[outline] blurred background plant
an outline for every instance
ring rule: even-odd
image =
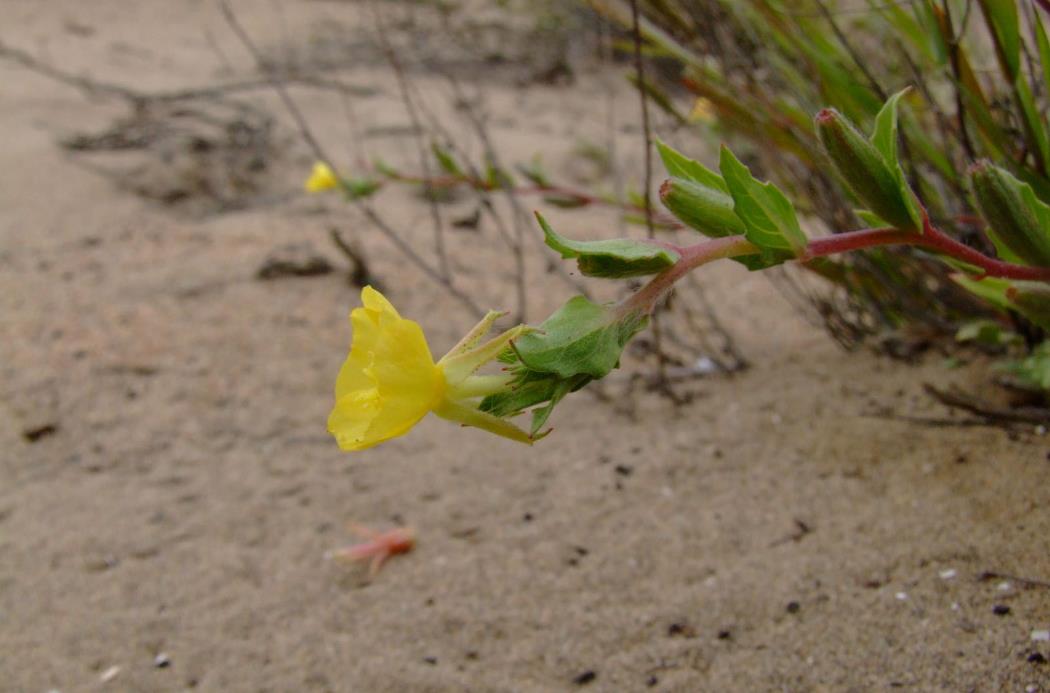
[[[907,180],[924,204],[934,224],[957,239],[989,255],[1017,259],[995,239],[974,203],[968,169],[976,160],[988,158],[1031,187],[1039,201],[1050,202],[1050,144],[1046,122],[1047,97],[1050,90],[1050,48],[1043,23],[1047,9],[1042,3],[1007,0],[919,0],[910,3],[813,0],[713,0],[706,2],[636,0],[644,16],[641,26],[649,55],[664,66],[661,74],[641,86],[675,121],[691,111],[693,128],[711,140],[727,140],[759,176],[780,184],[802,214],[832,233],[870,226],[856,211],[857,201],[836,174],[819,145],[811,118],[818,109],[832,106],[867,132],[888,95],[912,85],[900,117],[900,156]],[[1040,308],[1031,310],[1017,302],[1019,287],[1007,282],[953,281],[957,268],[910,248],[886,248],[847,255],[812,267],[838,290],[821,289],[795,275],[785,275],[784,288],[805,297],[833,335],[848,347],[874,335],[899,355],[907,355],[936,336],[973,324],[984,325],[984,332],[967,327],[957,335],[1002,353],[1018,334],[1030,350],[1045,340],[1044,297],[1028,299]],[[590,7],[627,30],[632,26],[632,4],[621,0],[589,0]],[[1037,371],[1046,369],[1037,351],[1009,367],[1028,384],[1040,381]]]

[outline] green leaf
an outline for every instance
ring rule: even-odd
[[[1041,21],[1034,22],[1036,41],[1040,58],[1040,63],[1042,68],[1043,86],[1043,90],[1044,94],[1050,94],[1050,41],[1047,36],[1045,29]]]
[[[887,165],[892,169],[899,169],[899,163],[897,154],[898,132],[898,105],[900,98],[909,90],[906,88],[889,97],[877,115],[871,141]]]
[[[720,161],[720,169],[734,201],[734,212],[744,222],[746,238],[761,249],[763,259],[770,265],[777,264],[800,254],[807,246],[807,239],[800,227],[794,207],[784,194],[772,183],[762,183],[753,177],[749,169],[735,157],[729,149],[722,146]]]
[[[587,276],[610,278],[621,278],[643,276],[655,274],[675,264],[680,257],[678,253],[647,240],[619,239],[592,241],[576,241],[568,239],[554,232],[542,215],[537,212],[536,217],[544,232],[546,244],[566,259],[576,259],[580,271]]]
[[[1012,374],[1026,384],[1046,390],[1050,388],[1050,342],[1044,342],[1036,347],[1030,355],[1023,359],[1003,364],[1002,370]]]
[[[968,276],[961,274],[951,274],[952,280],[997,308],[1005,312],[1014,308],[1006,294],[1012,285],[1009,280],[989,277],[979,280],[972,279]]]
[[[981,345],[994,347],[1005,346],[1021,341],[1020,335],[1006,329],[999,323],[993,320],[985,319],[976,319],[963,324],[956,332],[955,339],[959,342],[974,342]]]
[[[583,296],[575,296],[539,326],[538,331],[524,335],[515,341],[514,348],[521,362],[531,370],[553,374],[566,379],[584,375],[594,378],[602,378],[618,365],[624,345],[649,322],[647,315],[635,312],[623,314],[611,307],[593,303]]]
[[[342,179],[342,190],[347,199],[352,200],[367,198],[379,190],[382,184],[378,181],[372,179],[358,178]]]
[[[463,177],[465,174],[451,153],[436,142],[431,145],[432,151],[441,169],[451,176],[458,177]]]
[[[1008,82],[1013,82],[1019,74],[1021,41],[1019,30],[1019,19],[1015,0],[979,0],[982,11],[990,27],[996,46],[997,53]]]
[[[540,156],[536,155],[529,164],[518,164],[516,169],[531,182],[540,187],[551,187],[551,182],[542,166],[542,161]]]
[[[876,116],[874,129],[870,140],[893,175],[900,190],[901,197],[908,210],[911,219],[921,226],[922,215],[913,192],[908,184],[898,157],[898,102],[910,88],[907,87],[889,97]]]
[[[661,141],[656,139],[656,146],[665,167],[670,176],[693,182],[708,188],[712,188],[728,194],[728,188],[723,178],[700,163],[683,155]]]

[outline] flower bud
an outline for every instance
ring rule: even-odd
[[[988,225],[988,232],[994,241],[1003,245],[1025,262],[1033,265],[1050,266],[1050,229],[1041,220],[1050,210],[1037,199],[1030,187],[1007,172],[985,160],[980,160],[969,169],[971,184],[978,209]]]
[[[659,193],[662,202],[677,218],[691,228],[709,237],[715,238],[745,233],[745,226],[739,217],[735,214],[733,198],[721,191],[680,178],[671,178],[662,184]]]
[[[839,113],[832,109],[824,109],[817,114],[815,121],[818,136],[828,156],[839,173],[860,201],[887,223],[898,229],[909,231],[920,230],[910,211],[901,182],[873,144],[858,131]]]

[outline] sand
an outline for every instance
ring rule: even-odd
[[[924,395],[922,382],[987,387],[987,363],[949,370],[936,350],[910,366],[864,351],[847,354],[800,316],[766,279],[725,263],[703,273],[703,281],[753,368],[688,384],[695,398],[683,407],[638,387],[621,403],[576,393],[553,416],[554,433],[532,449],[430,418],[409,435],[358,456],[340,453],[325,431],[333,381],[349,342],[348,310],[359,301],[326,234],[335,226],[360,243],[391,300],[423,325],[436,352],[448,348],[473,320],[448,295],[411,270],[391,246],[336,199],[308,198],[297,191],[312,159],[274,98],[260,91],[245,97],[276,118],[257,152],[269,165],[146,151],[73,152],[58,145],[73,134],[102,132],[130,112],[122,98],[91,96],[5,60],[0,61],[0,403],[0,691],[802,691],[841,690],[1050,691],[1050,645],[1031,636],[1050,627],[1050,441],[1036,429],[924,424],[907,417],[962,420]],[[213,5],[204,2],[5,0],[0,41],[76,73],[144,90],[173,89],[258,77]],[[566,162],[575,143],[605,121],[593,108],[613,76],[579,90],[493,78],[486,87],[494,137],[513,159],[543,151],[550,167]],[[340,98],[302,88],[294,92],[327,142],[350,160],[357,148],[412,163],[411,139],[381,129],[407,124],[391,74],[373,54],[348,50],[332,73],[363,90],[352,102],[361,140],[353,142]],[[358,3],[241,3],[238,11],[262,46],[318,51],[331,36],[360,37],[363,8]],[[514,295],[489,225],[479,235],[449,231],[465,284],[486,307],[511,307]],[[419,545],[367,581],[365,567],[324,560],[325,551],[354,542],[349,523],[416,527]],[[428,206],[405,189],[383,191],[378,206],[414,244],[429,243]],[[288,243],[326,258],[338,272],[260,282],[255,272]],[[532,261],[528,318],[536,322],[570,294]],[[566,234],[604,233],[611,216],[587,211],[551,215]],[[636,139],[637,112],[628,89],[615,102],[626,141]],[[232,170],[248,175],[248,190],[217,191],[206,182]],[[607,392],[624,394],[622,372]]]

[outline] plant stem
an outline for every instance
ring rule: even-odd
[[[995,277],[1021,280],[1050,282],[1050,268],[1017,265],[989,257],[949,236],[925,221],[923,233],[907,232],[891,228],[864,229],[811,240],[797,260],[803,264],[820,257],[868,248],[893,245],[907,245],[928,248],[978,268],[982,271],[981,277]],[[622,302],[619,309],[621,316],[636,311],[651,313],[656,304],[677,281],[696,268],[717,259],[754,254],[760,249],[741,235],[712,239],[684,247],[675,247],[661,243],[680,254],[678,262],[657,275],[636,293]]]
[[[667,291],[680,279],[699,266],[718,259],[758,253],[760,249],[741,235],[713,239],[676,249],[681,257],[675,264],[653,277],[644,287],[620,304],[619,312],[622,316],[639,310],[649,314]]]

